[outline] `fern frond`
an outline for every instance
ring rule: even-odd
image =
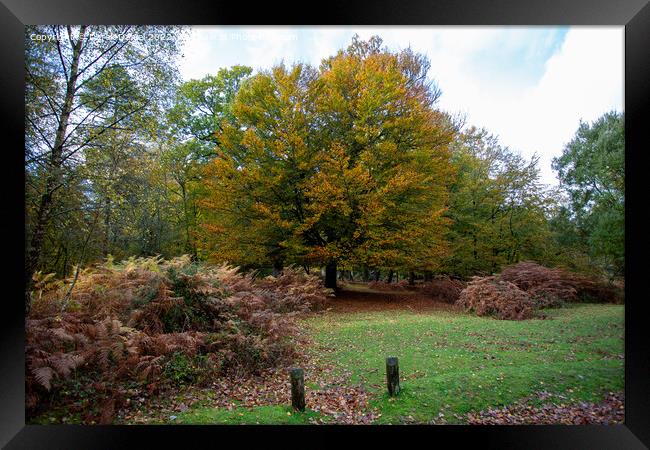
[[[35,380],[48,391],[52,390],[51,389],[51,381],[55,374],[54,370],[48,366],[44,366],[36,368],[32,371]]]

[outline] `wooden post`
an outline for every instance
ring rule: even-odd
[[[305,409],[304,377],[304,373],[303,369],[299,368],[291,369],[290,376],[291,382],[292,404],[293,408],[299,411],[304,411]]]
[[[394,396],[398,395],[400,391],[399,378],[399,374],[398,357],[388,357],[386,360],[386,367],[387,381],[388,391],[390,396]]]

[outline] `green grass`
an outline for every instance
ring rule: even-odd
[[[357,313],[333,313],[311,318],[305,323],[311,330],[315,343],[311,350],[321,362],[352,373],[350,383],[360,383],[374,394],[371,407],[377,408],[382,415],[376,423],[430,422],[443,419],[451,423],[461,423],[465,413],[508,404],[541,390],[565,394],[568,402],[581,400],[598,401],[607,391],[622,391],[624,381],[623,355],[624,308],[619,305],[574,305],[567,308],[546,311],[550,320],[502,321],[449,312],[414,313],[407,311],[388,311]],[[402,393],[394,399],[387,397],[385,384],[385,360],[387,356],[399,356]]]
[[[320,363],[335,368],[334,372],[350,374],[349,384],[361,384],[373,394],[370,406],[382,415],[374,423],[463,423],[466,412],[507,405],[540,391],[563,394],[565,403],[576,401],[599,401],[607,391],[622,391],[624,381],[623,356],[624,307],[617,305],[573,305],[566,308],[546,311],[549,320],[502,321],[453,312],[433,311],[422,313],[395,310],[357,313],[330,312],[305,319],[303,323],[315,340],[309,350]],[[314,419],[326,421],[327,417],[313,411],[295,412],[287,405],[224,408],[212,408],[199,405],[179,414],[173,423],[186,424],[307,424]],[[385,360],[387,356],[399,356],[402,393],[394,398],[387,397],[385,377]],[[318,389],[315,383],[306,372],[306,389]],[[541,403],[533,397],[530,403]]]
[[[223,408],[193,408],[179,414],[173,423],[184,424],[208,424],[237,425],[244,424],[253,425],[258,424],[265,425],[269,424],[278,425],[295,425],[310,424],[309,419],[322,419],[325,421],[325,417],[316,412],[308,410],[301,412],[294,411],[290,406],[274,405],[276,406],[261,406],[249,408],[243,407],[237,407],[230,410]]]

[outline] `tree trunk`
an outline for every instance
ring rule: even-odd
[[[380,281],[381,270],[380,272],[380,270],[376,270],[374,276],[376,282]]]
[[[69,119],[72,110],[76,87],[81,48],[87,26],[81,26],[78,41],[74,44],[69,76],[66,87],[66,92],[52,150],[49,159],[49,171],[46,181],[45,190],[41,196],[38,210],[25,262],[25,313],[29,313],[31,306],[31,291],[33,287],[33,276],[38,266],[40,261],[45,232],[49,222],[54,192],[61,186],[57,186],[61,181],[61,168],[63,161],[63,147]]]
[[[410,271],[409,274],[409,285],[413,286],[414,284],[415,286],[415,273],[412,271]]]
[[[362,279],[364,282],[368,282],[370,277],[370,273],[368,268],[366,267],[364,267],[363,270]]]
[[[430,282],[433,280],[433,276],[431,272],[432,271],[425,271],[424,274],[424,281],[426,282]]]
[[[273,264],[273,276],[277,278],[278,277],[282,274],[283,270],[283,264],[282,260],[275,260]]]
[[[327,265],[325,269],[325,288],[337,289],[337,265],[335,261],[330,261]]]
[[[393,270],[390,270],[387,277],[387,283],[392,283],[394,272],[393,274]]]
[[[111,205],[110,198],[106,198],[104,223],[105,231],[104,237],[102,243],[102,256],[106,258],[109,253],[110,249],[110,231],[111,209]]]

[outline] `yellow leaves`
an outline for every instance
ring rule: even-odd
[[[257,135],[254,130],[250,128],[244,132],[243,140],[241,140],[241,144],[254,151],[257,153],[261,153],[264,148],[264,144],[262,140]]]
[[[218,233],[223,233],[224,231],[224,227],[216,224],[210,223],[205,223],[201,224],[202,228],[208,232],[209,233],[217,234]]]
[[[413,170],[402,169],[397,171],[394,176],[390,178],[383,189],[385,191],[389,193],[398,193],[403,192],[407,189],[412,188],[417,188],[423,185],[424,175]]]
[[[235,262],[265,262],[270,252],[321,263],[331,258],[349,260],[356,258],[413,263],[442,252],[436,242],[442,241],[447,224],[443,218],[452,171],[449,162],[449,130],[442,117],[428,106],[425,89],[412,86],[397,55],[378,50],[340,52],[322,64],[320,73],[299,64],[291,68],[280,66],[252,77],[237,95],[233,109],[237,118],[235,126],[226,124],[217,135],[222,155],[207,166],[204,173],[205,199],[201,202],[203,217],[209,226],[203,228],[205,240],[218,258],[232,257]]]
[[[321,262],[326,261],[332,258],[336,258],[340,255],[338,252],[334,251],[330,248],[319,246],[314,246],[308,254],[307,253],[306,260],[316,262]]]

